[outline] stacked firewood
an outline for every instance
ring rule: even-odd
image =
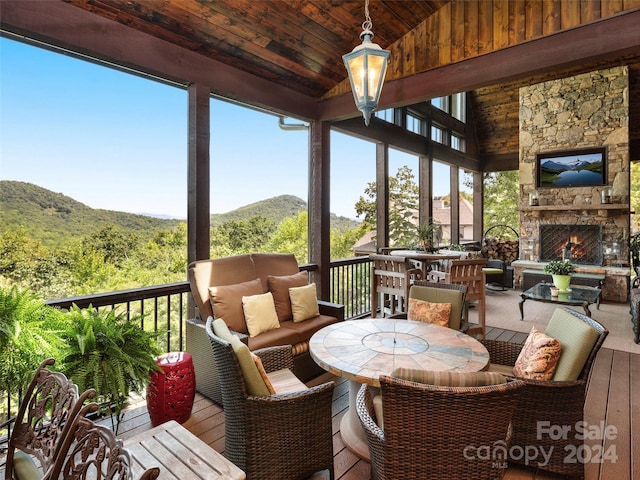
[[[519,253],[519,240],[505,240],[495,237],[485,237],[483,243],[482,251],[485,258],[503,260],[508,267],[514,261],[518,259]]]

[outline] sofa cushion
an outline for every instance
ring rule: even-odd
[[[293,287],[289,289],[289,294],[291,301],[291,309],[294,322],[301,322],[319,315],[319,310],[315,283],[313,283],[300,287]]]
[[[268,396],[271,394],[254,360],[254,356],[246,345],[236,336],[231,334],[223,320],[222,319],[213,321],[212,327],[215,335],[223,339],[230,336],[230,340],[227,340],[230,344],[236,355],[244,380],[246,390],[249,395]]]
[[[537,380],[551,380],[555,371],[561,352],[561,343],[556,339],[539,330],[534,325],[517,359],[513,368],[513,373],[516,377]]]
[[[264,332],[278,328],[280,324],[278,320],[273,299],[271,292],[267,293],[242,297],[242,306],[247,327],[250,336],[254,337]]]
[[[593,328],[574,315],[558,307],[554,312],[545,330],[546,333],[559,341],[562,346],[562,351],[553,376],[553,381],[570,381],[578,379],[581,372],[590,353],[598,338],[598,332]]]
[[[337,322],[337,318],[321,314],[313,318],[300,322],[289,321],[280,323],[281,329],[287,329],[295,332],[298,337],[298,343],[301,342],[309,341],[314,333],[325,326],[330,325]],[[296,343],[292,343],[293,346]]]
[[[308,284],[308,273],[304,271],[291,275],[282,276],[270,275],[267,278],[268,289],[273,295],[278,318],[280,322],[292,320],[291,300],[290,299],[289,289],[293,287],[300,287]]]
[[[262,253],[255,253],[251,255],[254,267],[255,276],[260,279],[263,284],[264,291],[268,291],[268,284],[267,280],[268,276],[286,276],[295,274],[299,272],[298,264],[294,255],[290,254]]]
[[[265,292],[259,279],[255,279],[250,281],[232,285],[216,286],[209,287],[209,289],[214,318],[223,318],[230,329],[242,333],[248,333],[242,305],[242,297],[260,294]]]
[[[416,321],[448,327],[451,313],[452,305],[451,303],[437,303],[421,300],[414,298],[409,298],[409,304],[408,308],[407,319],[412,321]]]
[[[299,333],[291,329],[284,329],[282,322],[279,328],[264,332],[257,336],[247,338],[248,347],[253,351],[262,348],[274,346],[287,345],[295,345],[301,341]]]

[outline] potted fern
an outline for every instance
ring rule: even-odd
[[[569,291],[569,286],[571,278],[571,273],[575,272],[576,266],[569,260],[554,260],[545,265],[544,272],[552,275],[553,283],[561,293]]]
[[[159,369],[154,358],[161,353],[155,339],[156,333],[145,331],[141,326],[141,316],[128,316],[126,312],[118,313],[114,310],[98,310],[90,307],[82,309],[73,304],[67,316],[67,327],[63,334],[66,345],[62,361],[65,374],[75,382],[81,391],[91,388],[96,390],[102,413],[114,410],[119,423],[122,411],[131,393],[141,393],[148,385],[151,372]]]

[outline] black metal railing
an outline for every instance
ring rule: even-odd
[[[186,281],[169,284],[53,300],[46,302],[52,306],[68,310],[73,304],[81,308],[116,309],[120,312],[125,311],[130,317],[141,316],[141,327],[154,332],[163,331],[162,346],[165,352],[174,351],[183,351],[185,347],[185,324],[189,316],[189,305],[191,301],[190,284]],[[345,318],[359,318],[371,313],[371,262],[367,256],[332,261],[330,265],[330,302],[345,305]],[[9,395],[6,401],[6,411],[9,417],[17,412],[17,400]],[[315,264],[300,265],[301,270],[312,271],[318,268]]]

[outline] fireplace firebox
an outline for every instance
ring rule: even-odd
[[[540,249],[540,261],[549,261],[567,258],[577,264],[602,266],[603,262],[602,245],[602,227],[598,225],[540,225],[539,229]]]

